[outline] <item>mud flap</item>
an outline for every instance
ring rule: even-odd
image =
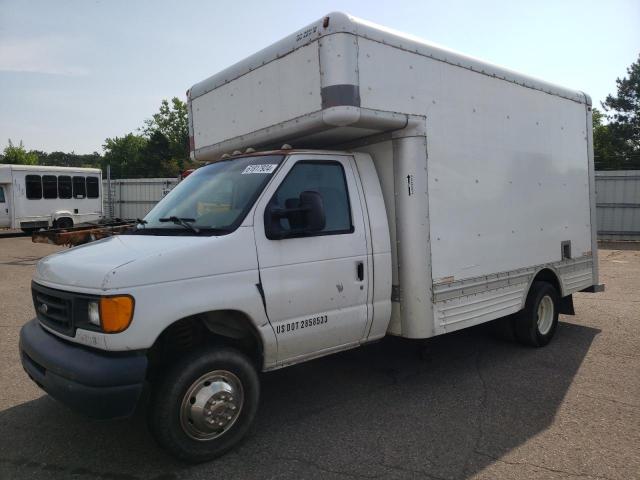
[[[575,311],[574,308],[572,295],[568,295],[568,296],[561,298],[560,302],[559,311],[560,314],[569,315],[575,315]]]

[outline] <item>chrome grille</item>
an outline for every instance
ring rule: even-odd
[[[73,318],[73,301],[71,295],[60,291],[47,288],[32,282],[32,293],[34,305],[37,317],[41,323],[50,328],[64,334],[70,335],[74,335]]]

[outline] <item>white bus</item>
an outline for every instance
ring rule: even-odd
[[[69,228],[76,224],[100,219],[103,215],[101,170],[93,168],[80,168],[16,165],[0,164],[0,228],[14,228],[29,232],[48,227]]]

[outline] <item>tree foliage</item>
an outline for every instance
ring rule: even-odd
[[[74,152],[67,153],[67,152],[56,151],[48,153],[37,150],[30,150],[37,155],[39,165],[61,166],[70,167],[83,167],[100,168],[102,157],[97,151],[90,154],[77,154]]]
[[[11,139],[9,139],[7,147],[5,147],[0,163],[13,164],[34,165],[38,163],[38,157],[34,152],[26,150],[21,140],[18,145],[14,145]]]
[[[171,101],[162,100],[159,111],[149,119],[145,120],[139,134],[130,133],[122,137],[107,138],[103,146],[104,154],[102,161],[104,170],[107,165],[111,165],[111,173],[114,178],[159,177],[168,177],[177,176],[189,163],[187,105],[179,99],[174,97]]]
[[[612,134],[608,124],[603,123],[606,119],[605,115],[597,108],[593,108],[593,130],[594,160],[596,169],[619,169],[622,158],[617,155],[616,141]]]
[[[640,56],[627,70],[628,77],[616,79],[617,95],[608,95],[602,105],[606,114],[602,114],[595,109],[593,121],[594,131],[594,155],[597,168],[604,169],[640,169]],[[605,117],[608,123],[604,124]]]
[[[104,154],[102,162],[104,169],[107,165],[111,165],[111,173],[113,177],[120,178],[139,177],[145,175],[143,152],[147,145],[147,139],[140,135],[129,133],[122,137],[107,138],[103,146]]]
[[[168,100],[163,99],[160,106],[159,112],[153,115],[151,119],[145,120],[142,132],[147,138],[151,138],[155,134],[160,133],[167,139],[171,158],[175,160],[182,169],[189,158],[188,127],[188,117],[187,104],[176,97],[172,97],[170,105]]]

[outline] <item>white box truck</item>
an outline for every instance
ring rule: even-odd
[[[539,348],[553,337],[560,313],[573,313],[572,293],[599,290],[595,220],[591,109],[589,96],[537,80],[431,45],[338,12],[331,14],[188,90],[192,158],[207,162],[172,190],[131,234],[110,238],[41,259],[32,286],[37,318],[23,326],[20,346],[24,368],[48,393],[80,411],[104,418],[131,414],[144,387],[150,388],[149,423],[157,442],[182,460],[203,461],[227,451],[246,433],[257,411],[260,373],[376,341],[389,334],[420,340],[505,317],[519,342]]]
[[[79,168],[6,164],[0,164],[0,228],[21,229],[26,232],[32,232],[41,228],[68,228],[78,223],[100,220],[103,214],[101,169],[93,168]]]

